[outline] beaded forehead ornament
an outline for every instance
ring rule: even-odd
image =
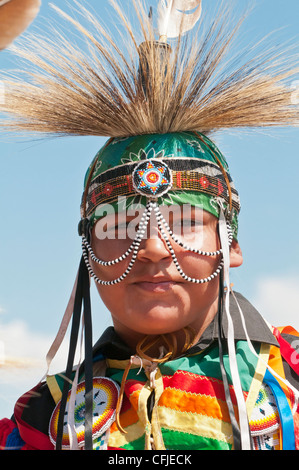
[[[135,168],[132,175],[132,180],[133,186],[136,192],[147,197],[153,198],[154,197],[156,198],[165,194],[171,189],[172,185],[172,175],[170,170],[168,166],[164,163],[158,160],[151,160],[139,163]]]

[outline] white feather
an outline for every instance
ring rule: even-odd
[[[201,0],[160,0],[158,6],[158,29],[160,37],[167,38],[174,38],[192,29],[201,16],[202,7],[201,4]],[[195,10],[194,12],[190,13],[190,10]]]

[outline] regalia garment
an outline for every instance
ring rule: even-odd
[[[238,243],[240,200],[227,160],[213,140],[214,132],[234,129],[298,125],[298,109],[292,101],[293,92],[289,82],[297,73],[297,59],[282,52],[261,49],[257,57],[244,57],[242,52],[232,60],[227,60],[232,42],[242,22],[232,25],[229,10],[223,7],[209,22],[202,17],[202,0],[157,0],[156,14],[137,0],[133,4],[139,31],[135,29],[119,4],[112,2],[122,31],[117,41],[94,15],[76,1],[82,23],[57,7],[53,7],[75,32],[73,44],[68,33],[57,32],[50,38],[33,36],[25,39],[25,44],[13,48],[15,53],[29,62],[29,66],[9,79],[3,78],[6,98],[0,108],[6,117],[0,127],[5,131],[56,136],[104,136],[109,138],[93,159],[85,175],[78,230],[81,240],[82,254],[73,289],[59,329],[47,355],[47,370],[41,382],[17,401],[12,419],[0,420],[0,447],[8,449],[160,450],[209,449],[251,450],[256,449],[298,449],[298,355],[296,351],[297,332],[290,328],[272,328],[241,295],[235,293],[230,280],[230,257],[232,248]],[[182,282],[197,285],[217,285],[217,312],[199,340],[189,324],[174,333],[172,327],[158,335],[145,335],[132,352],[112,328],[93,347],[90,281],[113,294],[113,288],[131,277],[153,221],[172,267]],[[94,253],[95,232],[110,211],[119,219],[132,207],[140,208],[140,218],[131,238],[126,231],[124,250],[109,259],[105,247],[100,254]],[[176,206],[181,212],[186,205],[214,217],[216,243],[213,252],[200,244],[198,236],[189,237],[175,231],[175,217],[167,220],[163,210]],[[202,278],[180,265],[177,250],[182,250],[198,261],[207,258],[214,269]],[[70,343],[64,373],[49,376],[49,367],[63,340],[70,324]],[[118,248],[121,238],[119,225],[116,239],[107,220],[106,238]],[[78,364],[73,363],[79,341],[84,350]],[[116,278],[107,274],[114,265],[124,268]],[[151,346],[159,346],[159,357],[150,357]],[[177,335],[185,334],[185,344],[177,348]],[[77,43],[78,32],[83,39],[82,50]]]
[[[107,432],[93,439],[94,451],[101,448],[131,450],[155,449],[182,450],[230,450],[233,446],[231,424],[225,401],[224,388],[220,371],[216,321],[213,321],[206,329],[199,342],[183,356],[166,362],[157,368],[154,383],[150,383],[148,371],[137,364],[132,366],[126,380],[120,421],[127,434],[121,433],[114,422]],[[266,363],[289,379],[295,387],[299,387],[298,368],[292,342],[298,341],[299,333],[287,327],[279,330],[270,327],[249,302],[242,295],[236,294],[246,313],[248,331],[258,353],[258,357],[253,356],[249,350],[236,305],[233,305],[232,313],[236,327],[237,353],[254,450],[294,450],[299,448],[299,409],[292,415],[294,400],[293,394],[266,371]],[[17,403],[12,420],[1,420],[1,446],[8,449],[38,449],[51,450],[54,446],[56,408],[61,401],[63,376],[58,374],[50,377],[34,391],[34,395],[26,394]],[[110,326],[94,346],[94,374],[105,372],[105,376],[120,386],[124,372],[132,352]],[[293,363],[289,364],[290,354],[294,354]],[[66,437],[65,443],[66,449],[69,444]]]

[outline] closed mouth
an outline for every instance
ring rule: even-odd
[[[179,284],[178,282],[170,278],[162,277],[156,277],[158,278],[153,277],[149,277],[147,278],[141,279],[135,282],[134,285],[145,291],[150,292],[154,292],[159,293],[166,292],[172,289],[175,285]]]

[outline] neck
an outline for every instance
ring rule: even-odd
[[[114,325],[116,331],[119,335],[125,341],[132,351],[135,351],[137,355],[152,360],[157,360],[164,356],[164,360],[180,356],[182,354],[193,345],[197,343],[205,330],[217,314],[218,310],[218,297],[217,297],[204,317],[204,319],[199,318],[191,324],[177,331],[171,332],[162,332],[159,334],[148,335],[130,330],[126,330],[115,322]]]

